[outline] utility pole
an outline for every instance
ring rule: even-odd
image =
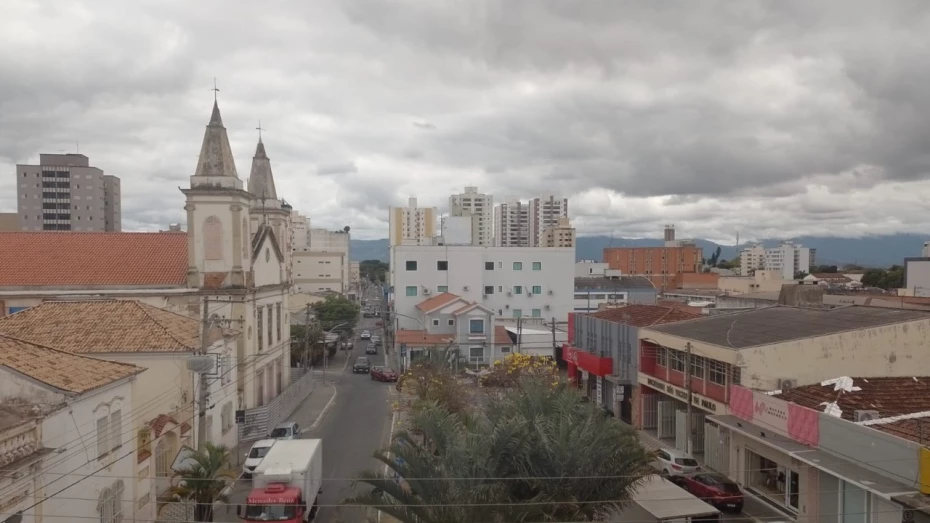
[[[206,423],[206,414],[208,405],[209,393],[209,386],[207,372],[199,372],[199,379],[198,418],[198,426],[197,443],[199,451],[205,448],[207,428]],[[200,356],[206,356],[208,352],[209,344],[210,321],[209,316],[209,300],[204,296],[202,307],[202,323],[201,346]]]
[[[312,352],[312,348],[310,345],[310,318],[311,304],[308,303],[306,310],[305,335],[304,346],[304,368],[308,367],[307,363],[309,363]]]
[[[556,333],[556,319],[554,316],[552,319],[552,324],[551,326],[552,338],[554,352],[557,348]]]
[[[693,394],[691,374],[692,346],[691,342],[687,342],[686,345],[685,378],[685,382],[687,393],[687,402],[685,426],[686,438],[685,450],[690,456],[692,451],[692,422],[693,400]]]
[[[517,353],[522,353],[522,316],[517,318]]]

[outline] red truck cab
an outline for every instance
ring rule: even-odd
[[[256,488],[248,495],[244,513],[239,516],[242,520],[259,522],[274,521],[285,523],[296,523],[304,521],[310,521],[316,516],[317,507],[316,503],[310,510],[310,514],[305,514],[306,505],[302,497],[300,489],[279,483],[269,485],[265,488]]]

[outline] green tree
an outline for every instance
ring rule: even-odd
[[[338,330],[351,330],[356,324],[359,318],[360,308],[358,304],[340,295],[334,295],[332,296],[327,296],[324,301],[312,304],[311,307],[316,313],[316,317],[322,329],[326,331],[335,328]],[[343,329],[338,329],[339,324],[346,324]]]
[[[229,466],[231,454],[229,449],[222,445],[217,445],[207,442],[203,450],[196,451],[190,456],[191,464],[184,469],[177,471],[175,477],[177,484],[171,488],[171,492],[177,499],[189,501],[195,503],[194,516],[196,522],[212,522],[214,502],[219,501],[226,502],[227,498],[223,492],[229,484],[237,479],[238,473]]]
[[[863,275],[861,282],[864,286],[881,288],[886,290],[902,288],[905,284],[904,277],[904,268],[898,265],[894,265],[887,269],[868,269]]]
[[[318,322],[314,322],[309,325],[291,325],[291,367],[305,367],[317,363],[322,357],[322,348],[321,343],[325,337],[321,327]]]
[[[389,265],[379,260],[363,260],[359,265],[360,277],[376,282],[384,283],[386,280],[386,275],[389,269]]]
[[[391,471],[362,473],[360,482],[374,487],[371,491],[345,501],[377,507],[404,523],[454,523],[520,521],[592,521],[623,505],[650,470],[653,454],[641,446],[632,428],[604,415],[595,404],[583,402],[579,393],[570,387],[536,381],[502,394],[491,394],[482,412],[455,414],[434,402],[414,413],[412,423],[415,431],[398,431],[390,447],[373,455]]]

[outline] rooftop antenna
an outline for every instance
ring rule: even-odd
[[[217,94],[220,90],[217,88],[217,84],[215,76],[213,80],[214,86],[215,87],[211,90],[214,92],[214,101],[217,102]]]

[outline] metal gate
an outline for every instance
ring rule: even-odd
[[[704,450],[705,435],[703,427],[705,419],[705,414],[701,412],[693,411],[691,417],[691,454],[702,454]],[[677,450],[686,451],[686,427],[687,411],[683,410],[678,410],[675,415],[675,446]]]
[[[709,422],[705,422],[704,427],[704,457],[705,465],[709,468],[727,475],[729,474],[729,464],[730,430]]]
[[[656,394],[641,394],[642,416],[642,428],[645,430],[656,429],[658,425],[658,406],[659,396]]]
[[[658,416],[657,437],[660,439],[667,439],[676,438],[676,421],[677,401],[673,400],[659,400],[657,408]]]

